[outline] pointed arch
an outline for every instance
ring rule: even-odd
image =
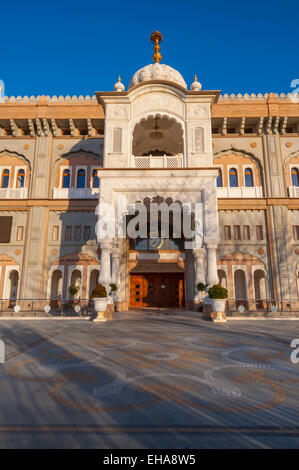
[[[19,153],[8,149],[4,149],[0,151],[0,166],[1,164],[1,158],[7,156],[9,156],[17,158],[23,160],[23,161],[27,166],[28,164],[30,175],[31,173],[31,164],[29,159],[25,157],[25,155]]]
[[[263,166],[261,161],[257,156],[252,153],[242,149],[239,149],[235,147],[229,147],[231,148],[223,149],[215,153],[213,157],[214,161],[214,164],[216,164],[218,159],[222,157],[234,155],[249,158],[252,162],[256,164],[257,166],[260,182],[261,187],[264,188],[265,184]]]

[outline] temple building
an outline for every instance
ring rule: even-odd
[[[155,307],[196,309],[200,298],[196,287],[199,282],[209,285],[220,284],[228,289],[229,308],[234,311],[241,303],[248,312],[267,311],[273,305],[282,310],[299,306],[299,98],[292,94],[222,95],[219,90],[203,89],[197,76],[189,87],[179,71],[161,62],[160,45],[163,36],[156,31],[151,37],[154,47],[153,62],[134,73],[126,88],[119,77],[113,91],[95,92],[95,96],[46,96],[4,97],[0,102],[0,298],[7,308],[24,299],[45,302],[67,301],[72,298],[87,300],[98,281],[117,284],[117,308],[121,311],[130,308]],[[191,243],[185,236],[174,237],[174,222],[168,236],[158,230],[155,238],[146,228],[147,236],[134,238],[118,236],[102,237],[96,228],[102,217],[101,206],[110,206],[115,213],[119,212],[121,201],[125,201],[124,211],[126,224],[130,221],[130,209],[138,202],[146,206],[163,203],[169,206],[175,202],[190,208],[191,219],[197,205],[200,209],[200,227]],[[77,293],[72,295],[69,286],[77,286]]]

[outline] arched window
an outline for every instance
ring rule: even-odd
[[[8,188],[9,186],[10,171],[8,169],[4,169],[2,174],[1,187],[2,188]]]
[[[92,187],[95,188],[99,188],[99,183],[98,170],[94,169],[92,175]]]
[[[298,168],[293,167],[291,170],[292,185],[298,187],[299,185],[299,173]]]
[[[229,171],[229,177],[230,187],[236,187],[238,186],[238,182],[237,171],[235,168],[231,168]]]
[[[18,188],[22,188],[24,187],[25,177],[25,173],[24,169],[19,169],[17,175],[16,187]]]
[[[70,170],[66,169],[64,169],[62,177],[62,188],[69,188],[70,186]]]
[[[244,173],[245,181],[245,186],[248,187],[253,187],[253,173],[251,169],[250,168],[246,168]]]
[[[86,173],[84,169],[79,169],[77,175],[77,188],[85,188],[85,177]]]
[[[223,186],[222,177],[222,171],[220,170],[218,170],[217,185],[217,187],[221,187]]]

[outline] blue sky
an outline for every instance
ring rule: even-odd
[[[180,71],[189,87],[196,73],[204,89],[221,89],[223,93],[242,93],[291,92],[290,84],[293,79],[299,79],[299,13],[298,0],[279,1],[213,1],[191,0],[129,1],[113,0],[109,2],[87,0],[83,1],[55,0],[48,2],[18,1],[1,2],[1,34],[0,77],[5,83],[5,94],[10,95],[85,95],[100,91],[112,90],[119,73],[126,87],[134,71],[151,62],[153,52],[149,35],[156,29],[162,32],[164,40],[161,46],[162,62],[172,66]]]

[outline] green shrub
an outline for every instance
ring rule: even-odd
[[[102,284],[97,284],[97,285],[93,291],[91,295],[91,298],[103,298],[107,297],[107,291],[104,285]]]
[[[201,282],[200,281],[197,285],[197,287],[198,291],[203,292],[201,291],[205,291],[205,289],[207,286],[207,285]]]
[[[117,287],[116,284],[112,283],[110,283],[111,292],[113,292],[117,291]]]
[[[71,285],[69,288],[69,292],[71,296],[75,296],[78,292],[79,291],[79,287],[74,285]]]
[[[221,286],[217,285],[213,285],[209,290],[208,293],[210,298],[213,299],[225,299],[228,297],[228,293],[227,289],[226,289]]]

